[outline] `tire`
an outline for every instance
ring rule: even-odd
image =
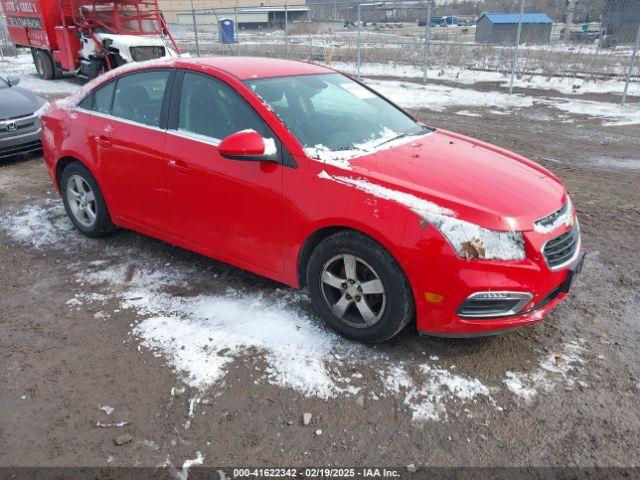
[[[55,68],[49,52],[44,50],[38,49],[33,49],[32,54],[38,75],[43,79],[48,80],[53,79],[55,75]]]
[[[86,236],[94,238],[106,236],[114,231],[115,227],[111,220],[104,198],[98,185],[93,176],[87,168],[79,162],[75,162],[66,166],[60,177],[60,188],[65,209],[74,226]]]
[[[323,240],[313,251],[308,262],[306,275],[307,285],[312,301],[318,312],[328,325],[343,336],[364,343],[374,343],[387,341],[399,333],[414,318],[415,306],[411,286],[403,271],[391,254],[373,239],[361,233],[350,231],[342,231]],[[350,266],[355,264],[355,269]]]

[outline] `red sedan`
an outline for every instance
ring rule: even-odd
[[[552,173],[521,156],[472,138],[425,126],[409,114],[358,81],[324,67],[284,60],[229,57],[201,59],[177,59],[130,65],[101,76],[43,117],[43,147],[49,172],[77,229],[91,237],[105,236],[117,226],[129,228],[308,291],[321,317],[342,335],[368,343],[391,339],[414,318],[421,333],[449,336],[490,334],[539,321],[565,296],[582,262],[579,226],[566,188]]]

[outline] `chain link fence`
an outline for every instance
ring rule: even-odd
[[[0,7],[0,60],[3,60],[7,55],[16,56],[16,49],[9,35],[6,19],[4,14]]]
[[[544,88],[546,82],[563,79],[576,90],[583,81],[615,82],[614,87],[624,103],[625,82],[637,84],[640,80],[640,62],[636,58],[640,36],[640,0],[491,0],[475,2],[460,0],[383,1],[379,2],[310,0],[305,3],[291,3],[220,8],[202,8],[202,3],[190,10],[162,10],[182,49],[194,55],[236,55],[287,58],[329,64],[359,75],[395,76],[462,81],[485,80],[502,81],[512,89],[522,85]]]
[[[636,59],[640,40],[640,0],[388,0],[376,1],[354,0],[311,0],[290,3],[286,0],[267,0],[253,6],[245,0],[158,0],[165,19],[183,51],[196,55],[238,55],[296,59],[328,64],[357,75],[391,76],[449,80],[471,83],[475,81],[498,81],[512,88],[521,86],[546,88],[550,82],[564,81],[569,90],[578,89],[584,81],[601,82],[603,91],[618,93],[623,104],[627,93],[639,94],[640,60]],[[0,55],[16,54],[3,18],[0,24]]]

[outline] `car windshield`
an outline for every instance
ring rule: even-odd
[[[347,150],[357,148],[365,144],[383,144],[396,138],[425,133],[430,130],[418,123],[393,105],[362,85],[340,74],[302,75],[249,80],[245,83],[274,111],[304,147],[312,147],[333,150]]]

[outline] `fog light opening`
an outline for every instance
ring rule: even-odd
[[[533,297],[533,293],[525,292],[501,291],[485,291],[481,292],[476,292],[471,295],[462,303],[458,309],[458,316],[465,318],[477,318],[475,319],[503,317],[514,315],[522,311],[525,306],[529,304]]]

